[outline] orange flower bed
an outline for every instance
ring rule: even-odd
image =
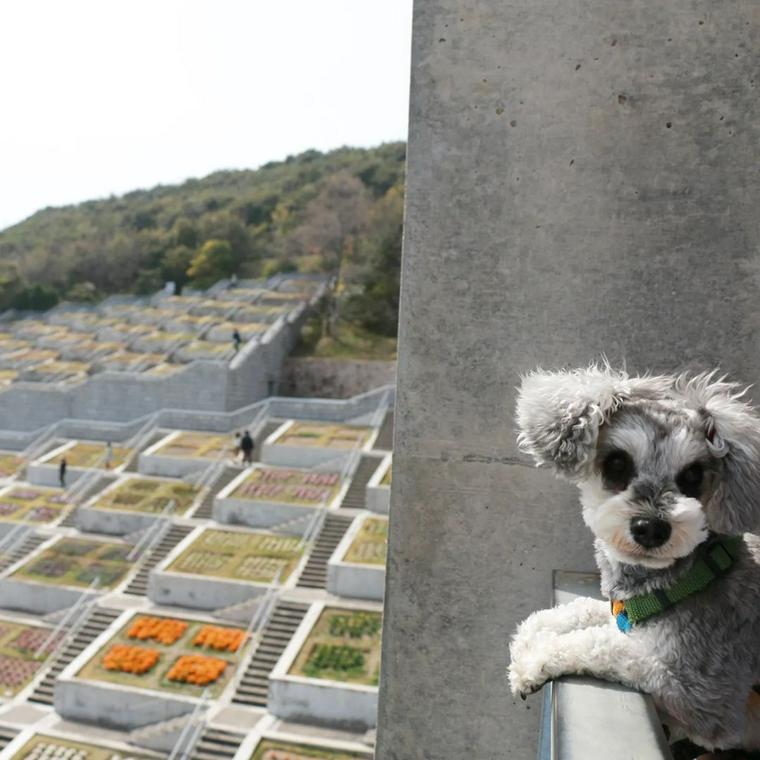
[[[181,620],[151,617],[144,616],[137,619],[130,627],[127,633],[129,638],[136,638],[142,640],[152,639],[166,645],[171,645],[183,635],[189,624]]]
[[[176,681],[204,686],[215,681],[222,675],[228,663],[223,659],[198,655],[185,655],[179,657],[167,674],[167,678],[172,681]]]
[[[161,654],[156,650],[117,644],[110,648],[103,660],[103,666],[108,670],[115,670],[140,675],[145,673],[155,666]]]
[[[204,625],[199,631],[193,640],[194,646],[206,646],[219,651],[224,651],[235,652],[239,649],[245,638],[245,633],[240,630],[231,629],[208,625]]]

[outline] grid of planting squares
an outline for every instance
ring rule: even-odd
[[[157,449],[154,453],[159,456],[185,458],[215,459],[226,452],[233,454],[233,446],[229,437],[204,433],[182,432]]]
[[[49,524],[63,517],[70,507],[62,489],[25,485],[15,485],[0,492],[0,521],[25,522],[36,524]]]
[[[14,572],[12,578],[22,580],[29,580],[41,583],[75,587],[88,587],[98,578],[97,588],[102,589],[113,588],[123,579],[133,565],[127,558],[132,547],[125,544],[62,537],[27,562]]]
[[[368,760],[369,755],[352,753],[327,748],[268,739],[264,739],[255,749],[250,760]]]
[[[291,667],[290,674],[312,678],[368,685],[378,685],[379,677],[382,616],[380,612],[325,607]]]
[[[101,681],[154,690],[181,693],[187,696],[199,696],[207,687],[211,696],[218,696],[232,677],[246,646],[246,632],[241,628],[186,619],[141,614],[134,617],[113,636],[77,675],[83,679]]]
[[[256,467],[235,490],[229,498],[257,500],[309,506],[330,503],[338,493],[341,484],[338,473],[267,467]]]
[[[207,529],[172,562],[166,570],[172,572],[193,574],[260,583],[272,583],[278,578],[284,583],[298,565],[304,550],[298,538],[258,532]]]
[[[371,517],[363,520],[359,532],[350,545],[343,559],[346,562],[375,565],[384,565],[387,557],[388,527],[388,519]]]
[[[0,619],[0,696],[10,697],[25,687],[35,676],[44,663],[49,654],[54,650],[60,639],[52,629],[40,626],[33,626],[3,619]]]
[[[352,449],[356,446],[360,447],[367,442],[372,432],[370,428],[365,427],[326,423],[310,422],[295,422],[290,425],[283,432],[273,443],[280,445],[303,447],[333,448],[341,450]]]
[[[200,490],[184,482],[135,477],[126,480],[102,494],[93,506],[98,509],[115,510],[153,514],[161,513],[170,502],[174,503],[174,514],[182,515],[189,509]]]
[[[68,467],[85,468],[116,468],[123,464],[131,453],[130,449],[122,446],[114,445],[111,448],[110,460],[108,455],[107,444],[103,442],[95,442],[79,441],[73,446],[44,461],[49,464],[58,465],[65,457]]]
[[[114,749],[93,744],[45,735],[37,735],[32,738],[13,756],[13,760],[151,760],[148,755],[127,751],[118,751]]]

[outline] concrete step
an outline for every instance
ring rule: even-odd
[[[394,415],[394,410],[388,410],[382,423],[377,437],[372,448],[386,451],[392,451],[393,443]]]
[[[264,628],[260,642],[247,666],[232,700],[236,703],[259,707],[266,707],[267,703],[269,675],[285,649],[308,609],[308,605],[290,602],[286,603],[280,602],[276,606],[271,619]],[[270,628],[273,624],[278,628],[276,642],[270,638]]]
[[[339,507],[342,508],[365,509],[366,505],[366,486],[369,480],[375,472],[381,461],[381,457],[376,455],[368,455],[366,454],[361,456],[359,463],[355,471],[350,484]]]
[[[190,755],[191,760],[223,760],[227,758],[233,758],[244,738],[242,734],[206,726]]]
[[[149,574],[156,565],[166,557],[173,548],[193,530],[192,526],[182,525],[172,525],[166,534],[148,556],[144,557],[140,562],[139,568],[123,592],[130,595],[146,596]]]

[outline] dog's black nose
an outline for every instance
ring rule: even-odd
[[[631,534],[635,542],[647,549],[653,549],[665,544],[672,534],[670,522],[657,518],[636,517],[631,520],[630,527]]]

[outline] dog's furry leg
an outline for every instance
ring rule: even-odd
[[[541,631],[548,630],[558,634],[578,629],[608,624],[611,618],[609,603],[586,597],[579,597],[571,602],[547,609],[534,612],[519,625],[514,638],[524,639],[529,645],[530,639]]]
[[[511,662],[509,669],[510,686],[514,694],[526,695],[537,691],[546,681],[570,674],[585,674],[648,691],[664,676],[664,668],[635,638],[620,632],[608,613],[606,624],[589,627],[559,634],[549,630],[540,631],[530,640],[518,635],[510,646]]]

